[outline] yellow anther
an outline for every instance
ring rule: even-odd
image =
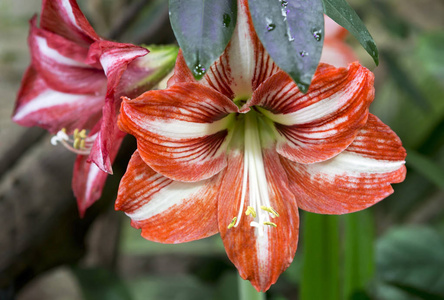
[[[279,214],[271,207],[261,206],[261,209],[270,213],[277,217],[279,217]]]
[[[66,134],[66,128],[62,128],[61,131]]]
[[[84,139],[88,136],[86,136],[86,131],[87,130],[83,129],[79,132],[79,137],[83,139]]]
[[[75,138],[73,144],[73,148],[76,149],[80,149],[81,145],[81,143],[82,139],[78,138]]]
[[[248,206],[246,211],[245,213],[246,215],[250,215],[251,213],[252,217],[256,218],[257,215],[255,209],[253,207],[249,206]]]
[[[234,217],[231,222],[228,226],[227,228],[229,229],[233,228],[237,220],[237,217]]]
[[[78,139],[79,131],[80,130],[76,128],[73,133],[73,136],[74,140]]]
[[[85,139],[82,138],[80,141],[80,149],[85,149]]]
[[[275,223],[266,221],[267,222],[263,222],[264,225],[272,226],[273,227],[277,227],[277,225]]]

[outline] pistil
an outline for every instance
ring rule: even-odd
[[[248,189],[248,204],[245,215],[254,219],[250,222],[250,226],[257,228],[260,237],[263,235],[265,226],[278,227],[275,223],[271,222],[271,218],[279,217],[279,214],[271,207],[270,202],[262,152],[260,130],[258,122],[258,115],[253,109],[245,115],[244,138],[244,165],[240,206],[238,215],[234,218],[228,227],[229,229],[238,226],[242,217],[243,208],[245,204],[246,196]]]

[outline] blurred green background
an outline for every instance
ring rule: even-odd
[[[347,40],[356,50],[361,62],[376,73],[376,98],[370,110],[399,135],[407,151],[407,179],[394,187],[396,193],[366,211],[342,216],[322,216],[302,212],[300,244],[294,262],[266,294],[266,299],[280,300],[289,299],[444,299],[444,4],[443,0],[349,0],[373,35],[380,51],[380,65],[376,68],[371,59],[351,36]],[[109,178],[104,196],[88,213],[84,220],[78,220],[72,196],[58,195],[69,203],[56,210],[46,209],[49,215],[54,213],[71,218],[50,218],[39,234],[16,247],[16,241],[0,234],[0,299],[29,300],[33,299],[102,300],[200,299],[229,300],[239,299],[237,272],[227,258],[219,236],[180,245],[161,245],[141,239],[139,231],[130,227],[129,219],[120,212],[113,212],[113,203],[119,179],[134,148],[134,140],[129,136],[118,158],[115,175]],[[1,90],[0,139],[0,154],[6,163],[0,164],[0,215],[16,211],[7,233],[15,237],[22,231],[15,228],[22,222],[19,218],[43,218],[38,210],[23,215],[20,208],[10,209],[7,205],[19,186],[10,182],[13,175],[20,179],[18,168],[29,156],[30,151],[47,142],[48,136],[40,131],[29,131],[11,123],[9,119],[21,77],[29,61],[26,39],[29,18],[40,11],[40,0],[0,0],[0,86]],[[124,42],[154,44],[175,42],[168,21],[167,0],[80,0],[79,4],[99,34]],[[24,150],[12,158],[10,148],[12,142],[20,144]],[[43,185],[28,196],[45,194],[47,186]],[[69,187],[70,169],[62,181]],[[37,228],[40,222],[32,222]]]

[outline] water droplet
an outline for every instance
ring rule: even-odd
[[[266,26],[267,31],[271,31],[275,29],[276,26],[270,18],[266,17],[267,28]]]
[[[288,3],[288,1],[282,0],[280,0],[282,7],[287,7]]]
[[[224,14],[223,17],[223,26],[225,27],[229,27],[229,26],[231,22],[231,18],[229,14]]]
[[[322,37],[322,31],[321,29],[317,29],[316,31],[316,29],[312,31],[313,37],[314,37],[316,41],[321,41]]]
[[[305,51],[300,51],[299,53],[301,57],[304,57],[309,55],[309,53]]]
[[[203,77],[203,76],[206,72],[206,68],[203,66],[198,62],[195,66],[193,70],[194,75],[196,79],[199,79]]]

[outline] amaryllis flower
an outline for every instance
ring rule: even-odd
[[[321,62],[327,63],[333,65],[337,67],[346,67],[348,64],[357,60],[357,57],[353,50],[345,41],[346,36],[348,35],[348,31],[346,29],[339,25],[330,18],[328,16],[324,16],[325,34],[324,42],[321,59]]]
[[[194,80],[180,54],[176,63],[175,73],[166,90],[150,91],[133,100],[125,99],[122,103],[119,127],[137,138],[138,147],[120,184],[116,208],[125,212],[131,218],[133,227],[142,229],[142,236],[150,240],[165,243],[181,243],[206,237],[220,232],[227,254],[239,271],[242,278],[250,280],[257,290],[267,290],[292,261],[297,247],[299,228],[298,208],[324,214],[340,214],[353,212],[369,207],[393,192],[391,184],[402,181],[405,176],[405,152],[397,135],[367,110],[374,97],[373,74],[358,63],[352,63],[345,69],[321,63],[307,93],[303,94],[289,76],[275,65],[264,49],[254,31],[246,0],[240,0],[238,6],[238,18],[234,35],[222,56],[214,63],[200,82]]]
[[[60,142],[73,152],[79,154],[75,164],[73,180],[73,188],[81,214],[100,196],[107,174],[112,172],[111,166],[124,136],[117,126],[117,112],[120,106],[120,96],[125,95],[134,97],[154,86],[172,68],[177,51],[173,48],[160,48],[147,55],[149,51],[143,47],[104,40],[97,35],[80,10],[75,0],[43,0],[40,27],[37,27],[36,16],[31,21],[29,40],[32,62],[24,75],[12,119],[22,126],[39,126],[57,135],[51,140],[55,143]]]

